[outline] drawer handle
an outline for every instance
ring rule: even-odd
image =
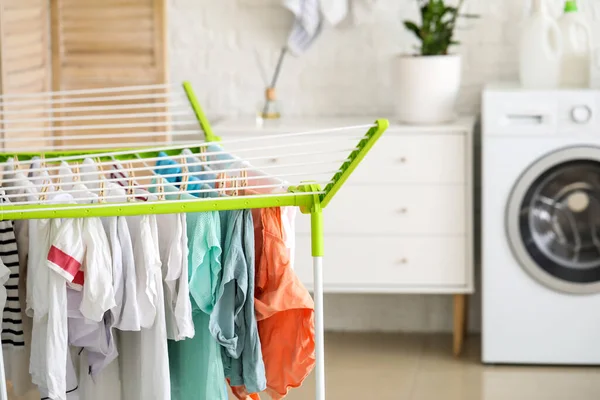
[[[404,265],[408,264],[408,259],[406,258],[402,258],[398,260],[397,260],[396,264],[399,265]]]
[[[408,213],[408,209],[405,207],[403,207],[397,210],[398,215],[399,214],[404,215]]]
[[[401,157],[398,159],[398,163],[402,164],[406,164],[407,160],[407,158],[405,157]]]
[[[274,164],[279,162],[279,159],[277,158],[271,158],[269,161]]]

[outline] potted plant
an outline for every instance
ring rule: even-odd
[[[416,48],[418,54],[410,55],[400,55],[395,61],[395,65],[393,69],[395,75],[394,80],[396,85],[397,115],[402,122],[417,124],[430,124],[452,121],[455,117],[455,104],[459,92],[461,80],[461,55],[450,53],[451,47],[460,44],[455,38],[456,24],[460,17],[475,18],[475,15],[461,13],[465,0],[459,0],[456,6],[447,5],[445,0],[417,0],[420,8],[421,24],[410,21],[404,21],[404,26],[417,37],[420,43]]]

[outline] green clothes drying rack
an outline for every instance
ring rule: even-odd
[[[314,282],[316,360],[316,400],[325,400],[323,284],[323,262],[324,248],[323,211],[387,128],[390,124],[384,119],[378,119],[368,130],[342,165],[323,189],[316,183],[307,182],[288,188],[288,193],[232,197],[205,198],[194,200],[131,202],[126,203],[66,204],[55,205],[43,204],[0,205],[0,220],[103,217],[199,212],[291,206],[298,206],[302,213],[311,215],[311,227]],[[12,158],[22,163],[43,155],[45,164],[51,164],[59,160],[76,160],[85,156],[107,163],[116,160],[125,162],[142,159],[159,159],[159,150],[173,157],[179,155],[183,146],[167,146],[162,148],[106,150],[27,152],[8,152],[0,154],[0,162],[4,163]],[[183,89],[207,142],[185,147],[200,156],[210,143],[220,142],[220,138],[215,135],[189,83],[184,82]],[[6,390],[4,375],[4,365],[2,365],[0,378],[1,400],[8,400]],[[0,96],[0,105],[9,103],[11,99]],[[64,93],[57,92],[48,95],[59,95],[63,98]]]

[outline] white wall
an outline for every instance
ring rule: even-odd
[[[263,97],[264,83],[256,61],[257,55],[271,72],[291,24],[291,15],[281,6],[282,0],[170,0],[171,77],[173,81],[191,80],[210,118],[228,115],[249,115],[254,113]],[[410,51],[415,42],[401,26],[401,20],[416,17],[416,0],[352,0],[358,12],[338,28],[325,30],[318,42],[303,57],[287,59],[281,76],[278,93],[286,115],[355,115],[384,116],[393,114],[393,93],[390,87],[390,62],[397,53]],[[458,37],[464,44],[457,49],[463,56],[464,67],[462,92],[459,107],[462,112],[474,113],[478,110],[481,89],[486,82],[515,79],[517,75],[517,50],[520,22],[525,14],[527,0],[468,0],[468,11],[480,14],[481,20],[463,24]],[[358,329],[418,331],[445,331],[451,328],[451,296],[359,296],[327,296],[326,323],[330,329]],[[469,325],[476,330],[479,326],[479,301],[474,297]],[[563,0],[550,0],[558,11]]]

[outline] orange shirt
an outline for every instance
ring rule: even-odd
[[[261,345],[267,380],[267,393],[274,399],[283,399],[291,388],[299,387],[315,366],[314,317],[314,303],[309,293],[290,267],[290,254],[284,242],[280,207],[253,211],[255,231],[256,266],[255,277],[255,308]],[[241,386],[231,389],[239,399],[259,399],[258,394],[248,395]]]

